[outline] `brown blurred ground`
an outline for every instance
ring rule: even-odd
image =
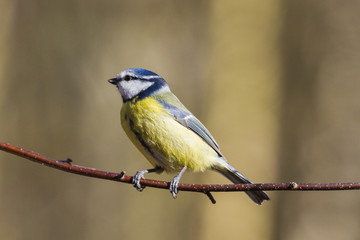
[[[0,140],[58,159],[72,158],[76,164],[114,171],[126,170],[129,175],[150,166],[131,144],[121,129],[119,122],[120,95],[106,80],[128,67],[142,67],[155,71],[167,80],[173,91],[211,131],[229,161],[254,182],[338,182],[358,181],[360,129],[360,18],[358,12],[360,5],[357,1],[196,1],[38,1],[0,1]],[[101,238],[146,239],[360,239],[360,196],[358,191],[346,192],[269,192],[272,200],[261,207],[256,206],[242,193],[218,193],[214,196],[218,202],[215,206],[203,195],[181,192],[177,200],[173,200],[167,191],[147,189],[140,194],[130,186],[72,175],[38,165],[0,151],[0,239],[97,239]],[[226,179],[215,173],[208,172],[204,174],[186,174],[182,182],[215,183],[227,183]],[[172,176],[165,175],[150,177],[169,180]]]

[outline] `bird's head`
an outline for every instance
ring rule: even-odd
[[[131,68],[126,70],[125,70],[118,74],[116,78],[109,79],[108,81],[112,84],[116,85],[122,97],[124,102],[131,100],[136,97],[138,97],[138,100],[145,98],[159,91],[170,91],[168,86],[165,80],[161,77],[155,73],[145,69],[137,68]]]

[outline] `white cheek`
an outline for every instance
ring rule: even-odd
[[[136,96],[141,92],[147,89],[155,83],[153,82],[144,81],[138,80],[134,80],[130,81],[120,81],[118,84],[118,88],[122,96],[126,99],[130,99]]]

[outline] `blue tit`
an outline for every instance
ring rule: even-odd
[[[187,169],[194,171],[214,170],[222,174],[232,182],[236,184],[248,184],[252,182],[245,177],[238,171],[230,165],[220,151],[219,146],[210,133],[205,127],[178,99],[170,90],[168,85],[164,79],[155,73],[148,70],[137,68],[130,68],[119,73],[116,78],[108,80],[111,84],[116,85],[122,97],[123,103],[121,110],[121,123],[124,130],[133,143],[155,168],[138,171],[133,178],[133,185],[140,191],[144,190],[139,181],[146,173],[155,172],[160,173],[164,171],[177,174],[172,180],[170,186],[170,191],[175,199],[178,192],[177,188],[180,178]],[[265,200],[269,200],[268,195],[262,191],[247,191],[246,193],[255,203],[260,205]]]

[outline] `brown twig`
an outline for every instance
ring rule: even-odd
[[[360,189],[360,182],[340,183],[298,183],[292,182],[288,183],[272,183],[250,184],[178,184],[178,191],[188,191],[205,193],[214,204],[216,200],[212,197],[211,192],[247,191],[257,190],[276,191],[282,190],[315,191],[342,190],[356,190]],[[125,172],[118,173],[103,171],[77,165],[73,165],[71,159],[63,160],[54,160],[34,152],[17,147],[6,143],[0,142],[0,150],[22,157],[35,162],[67,172],[91,177],[98,178],[132,184],[132,176],[125,175]],[[169,189],[169,182],[159,181],[147,179],[142,179],[140,182],[142,186],[166,189]]]

